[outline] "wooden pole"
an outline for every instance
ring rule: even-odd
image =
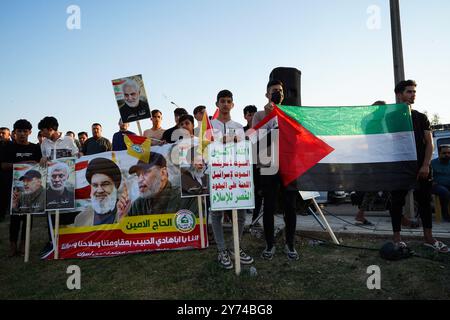
[[[58,245],[59,239],[59,227],[60,217],[59,210],[56,210],[55,223],[55,233],[54,254],[54,258],[55,260],[59,258],[59,252],[58,248],[59,244]]]
[[[317,211],[318,211],[326,225],[326,227],[332,239],[335,244],[339,244],[339,242],[331,228],[328,223],[328,222],[325,217],[321,209],[318,205],[315,199],[313,198],[311,199]]]
[[[144,136],[143,135],[141,127],[139,119],[137,122],[136,120],[137,124],[137,125],[139,133],[140,136]]]
[[[200,235],[201,244],[201,248],[204,248],[205,246],[205,238],[203,224],[203,213],[202,198],[201,196],[197,196],[198,207],[199,217]]]
[[[235,265],[235,269],[236,275],[240,275],[241,270],[240,261],[240,256],[239,239],[238,222],[237,213],[237,209],[233,209],[232,212],[233,233],[234,245]]]
[[[25,246],[25,250],[24,261],[26,264],[29,260],[29,254],[30,248],[29,250],[30,244],[30,239],[31,221],[31,214],[27,214],[26,227],[26,233]]]

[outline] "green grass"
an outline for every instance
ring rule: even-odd
[[[232,271],[221,270],[216,263],[216,249],[214,245],[204,250],[172,251],[130,255],[111,258],[76,260],[41,261],[37,255],[47,239],[44,218],[35,218],[32,232],[30,262],[25,264],[21,257],[7,258],[9,222],[0,223],[0,245],[2,257],[0,261],[0,285],[0,299],[169,299],[221,299],[260,299],[264,300],[285,299],[450,299],[450,255],[436,254],[425,249],[418,240],[408,242],[411,248],[425,258],[415,257],[400,261],[390,262],[380,258],[377,251],[343,248],[330,245],[310,246],[307,238],[297,234],[297,246],[302,260],[289,263],[282,251],[282,237],[278,237],[276,256],[272,262],[265,261],[258,257],[264,246],[263,241],[247,233],[244,236],[244,248],[256,259],[257,276],[251,277],[246,266],[239,277]],[[387,239],[371,239],[351,236],[343,238],[343,244],[362,247],[379,248]],[[78,265],[81,269],[81,290],[68,290],[66,286],[68,276],[66,272],[68,265]],[[381,269],[381,290],[368,290],[366,286],[368,275],[366,271],[369,265],[379,265]],[[322,234],[322,238],[328,239],[328,235]]]

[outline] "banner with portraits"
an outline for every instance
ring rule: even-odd
[[[123,124],[143,119],[150,118],[151,116],[149,104],[143,82],[142,75],[136,75],[134,76],[126,77],[112,80],[113,89]]]
[[[78,213],[72,222],[59,228],[58,251],[60,259],[103,257],[162,250],[206,248],[208,244],[205,216],[200,220],[197,198],[181,198],[180,183],[179,151],[180,146],[176,144],[152,147],[149,161],[145,162],[132,156],[125,151],[108,152],[82,157],[76,160],[75,169],[76,182],[75,197],[75,206]],[[47,258],[53,258],[52,254]]]
[[[40,167],[39,163],[15,163],[13,166],[12,189],[11,196],[11,215],[32,214],[44,214],[46,209],[46,168]]]

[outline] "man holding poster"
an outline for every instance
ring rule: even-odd
[[[219,109],[219,114],[218,118],[211,121],[211,124],[214,130],[214,141],[222,142],[233,147],[234,142],[244,139],[244,135],[243,126],[238,123],[231,120],[231,110],[234,106],[232,93],[228,90],[223,90],[218,93],[217,98],[216,105]],[[222,268],[229,269],[233,269],[233,263],[231,259],[235,253],[231,250],[227,249],[225,242],[222,221],[223,216],[226,211],[222,210],[214,211],[214,197],[211,191],[212,211],[211,214],[212,227],[215,240],[217,244],[218,254],[218,263]],[[244,227],[246,210],[244,208],[237,210],[238,222],[239,240],[241,240]],[[241,248],[239,254],[241,264],[252,264],[255,260],[250,256]],[[211,179],[211,189],[218,188],[226,192],[225,188],[230,189],[226,183],[219,185],[212,182],[215,176],[214,171],[214,164],[213,162],[210,175]],[[221,198],[226,195],[218,195],[218,198]],[[227,174],[233,176],[231,172]],[[209,151],[211,154],[211,146]],[[235,187],[239,187],[236,183]],[[210,153],[210,160],[212,159]]]
[[[38,162],[42,156],[40,147],[36,144],[30,143],[28,139],[32,132],[32,126],[30,122],[24,119],[22,119],[15,122],[13,127],[16,135],[16,140],[5,147],[0,155],[0,161],[2,164],[2,169],[5,173],[5,178],[12,180],[12,176],[13,164],[15,163],[32,161],[33,162]],[[19,253],[24,252],[25,229],[26,225],[26,216],[11,215],[10,222],[10,249],[9,256],[13,256],[17,254],[17,243],[22,222],[22,231],[20,248]],[[22,179],[23,183],[25,186],[25,179]],[[45,196],[45,191],[41,193]],[[45,197],[43,201],[45,207]],[[17,209],[18,202],[16,206]]]

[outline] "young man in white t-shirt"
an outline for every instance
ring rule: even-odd
[[[41,166],[46,166],[48,161],[55,160],[59,158],[72,157],[79,157],[79,150],[74,141],[70,136],[66,136],[61,132],[58,131],[59,124],[56,118],[52,117],[45,117],[38,123],[38,128],[45,139],[43,141],[41,145],[42,158],[40,162]],[[51,229],[50,222],[48,224],[49,241],[41,252],[41,258],[47,257],[53,250],[53,238],[50,229]],[[70,219],[69,213],[66,213],[64,216]],[[54,217],[49,213],[52,219],[54,225]]]
[[[219,114],[218,118],[211,121],[213,129],[215,141],[221,141],[224,143],[236,142],[244,139],[244,133],[243,126],[240,124],[231,120],[230,112],[234,106],[232,93],[228,90],[223,90],[218,93],[217,98],[216,105],[219,109]],[[226,211],[211,211],[211,217],[212,227],[215,241],[218,249],[218,261],[220,266],[226,269],[233,269],[233,263],[230,257],[234,257],[233,252],[226,248],[223,229],[222,220],[223,216]],[[238,220],[239,240],[241,240],[244,227],[246,210],[237,210],[238,216]],[[244,250],[240,248],[240,260],[241,264],[250,264],[254,261],[252,257],[246,254]]]

